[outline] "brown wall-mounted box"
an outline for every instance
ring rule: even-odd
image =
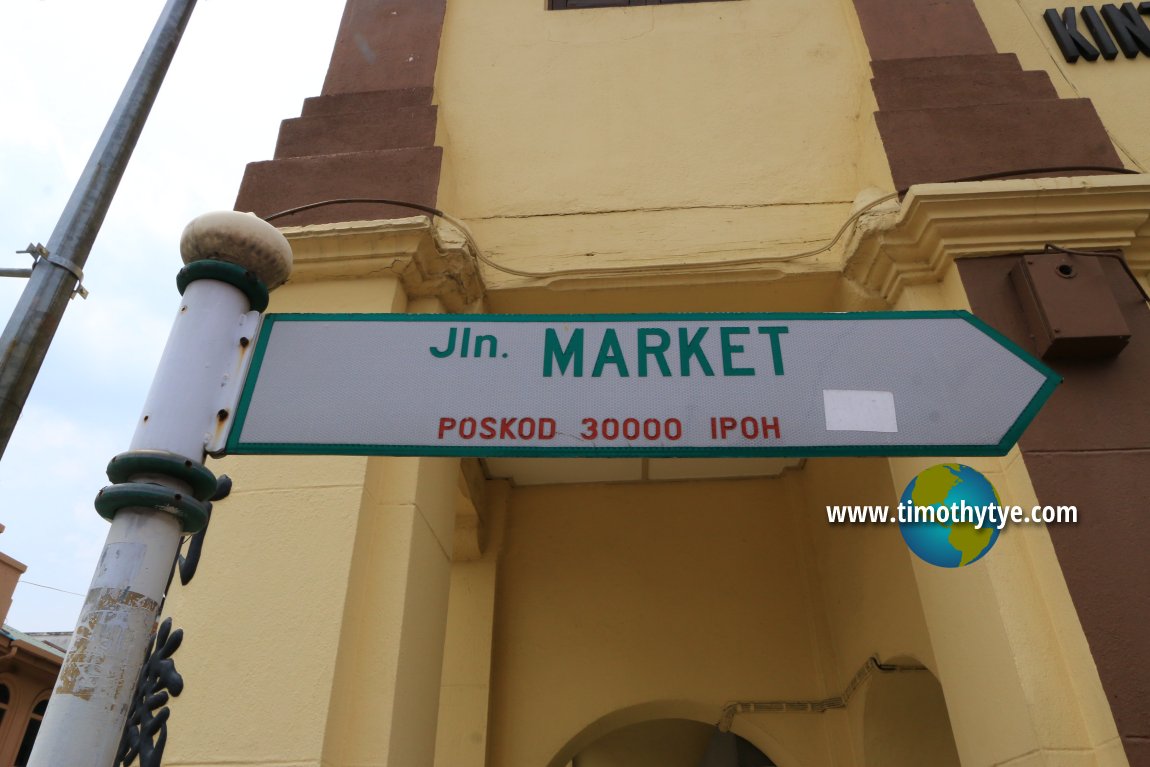
[[[1094,359],[1115,356],[1129,343],[1130,331],[1104,275],[1099,256],[1076,255],[1053,252],[1023,256],[1010,272],[1011,282],[1018,297],[1035,344],[1037,354],[1044,359]]]

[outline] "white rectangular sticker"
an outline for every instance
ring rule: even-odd
[[[894,433],[898,431],[893,392],[886,391],[831,390],[823,390],[826,431],[848,431]]]

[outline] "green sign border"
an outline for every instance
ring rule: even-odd
[[[283,313],[264,316],[235,417],[223,450],[213,455],[310,455],[531,457],[634,457],[659,458],[718,457],[921,456],[1002,456],[1011,449],[1063,378],[982,320],[965,310],[903,312],[785,313],[667,313],[560,315],[534,314],[413,314]],[[588,323],[603,322],[751,320],[761,321],[804,320],[858,321],[859,320],[961,319],[967,321],[1044,376],[1046,380],[1002,439],[995,445],[897,445],[785,447],[693,447],[689,448],[635,447],[580,448],[576,447],[485,447],[284,443],[244,443],[239,440],[273,327],[279,322],[342,321],[467,323],[478,322],[551,322]]]

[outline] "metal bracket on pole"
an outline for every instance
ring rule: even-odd
[[[253,310],[241,320],[239,330],[239,363],[234,375],[228,376],[222,383],[218,393],[220,406],[217,412],[218,423],[214,431],[208,438],[205,449],[209,456],[216,458],[226,455],[225,447],[235,419],[237,406],[254,354],[254,339],[257,338],[262,321],[262,313]]]
[[[46,247],[39,243],[29,243],[26,249],[15,251],[19,253],[24,253],[32,255],[34,262],[45,261],[63,269],[73,275],[77,279],[77,284],[72,294],[73,299],[78,293],[85,300],[90,293],[83,285],[83,271],[76,265],[64,259],[52,255]],[[27,275],[22,276],[31,276],[31,270],[27,270]]]

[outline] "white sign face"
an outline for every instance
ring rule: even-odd
[[[279,454],[625,456],[999,455],[1006,453],[1061,379],[966,311],[916,313],[621,315],[267,315],[225,452]]]

